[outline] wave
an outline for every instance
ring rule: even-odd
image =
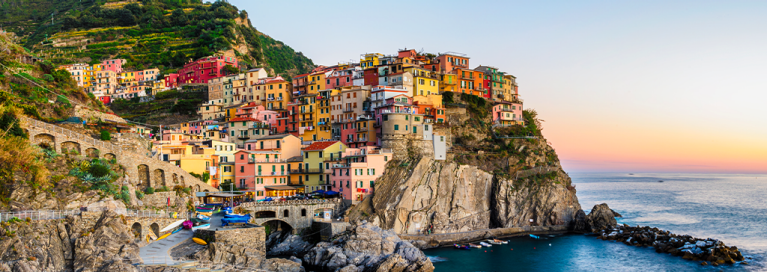
[[[439,262],[443,262],[448,260],[447,258],[436,256],[425,256],[429,258],[429,259],[432,263]]]

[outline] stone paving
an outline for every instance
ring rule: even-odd
[[[144,264],[159,264],[172,265],[176,264],[170,254],[170,249],[183,242],[193,237],[193,230],[183,230],[171,235],[163,240],[155,241],[145,246],[140,248],[139,255],[143,261]]]

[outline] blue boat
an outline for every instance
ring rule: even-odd
[[[536,239],[540,239],[540,237],[536,235],[530,234],[529,235],[530,237]]]

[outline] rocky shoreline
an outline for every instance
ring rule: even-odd
[[[710,265],[718,266],[724,264],[749,264],[736,246],[728,246],[716,239],[708,238],[698,238],[687,235],[678,235],[665,230],[647,226],[631,226],[624,224],[618,224],[614,217],[622,217],[610,209],[607,204],[603,203],[595,206],[586,218],[584,227],[590,228],[592,232],[598,235],[598,239],[621,242],[627,245],[642,247],[653,247],[659,253],[667,253],[675,256],[679,256],[686,260],[701,261],[701,265]]]

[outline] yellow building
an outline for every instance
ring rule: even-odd
[[[136,77],[136,72],[131,71],[129,72],[120,72],[117,78],[119,84],[127,86],[133,85],[137,84]]]
[[[272,80],[266,80],[263,85],[259,85],[265,89],[265,94],[266,110],[283,110],[287,109],[287,104],[290,99],[292,92],[292,85],[288,82],[284,80],[280,76]]]
[[[433,94],[439,94],[439,84],[440,78],[436,72],[429,70],[417,67],[408,67],[403,69],[407,72],[410,72],[413,76],[414,81],[412,97],[420,96],[424,97]]]
[[[330,98],[335,95],[339,93],[339,89],[330,89],[328,90],[321,91],[316,101],[317,111],[316,115],[317,115],[316,123],[317,127],[315,133],[318,140],[327,140],[332,139],[332,131],[331,127],[332,119]]]
[[[384,55],[380,53],[367,53],[369,54],[365,54],[361,55],[360,64],[360,65],[363,70],[369,68],[375,67],[379,65],[380,63],[380,58],[384,58]]]
[[[454,74],[445,73],[440,76],[441,80],[440,79],[439,87],[440,93],[445,92],[454,92],[457,90],[456,86],[458,81],[457,76],[458,75]]]
[[[317,110],[316,104],[318,96],[315,94],[306,94],[298,97],[297,102],[298,126],[299,134],[302,141],[315,141],[319,139],[316,133],[317,128],[316,125],[318,119],[316,114]]]
[[[307,93],[312,94],[316,94],[321,90],[325,90],[326,82],[326,76],[331,72],[317,72],[311,74],[307,76],[308,78]]]
[[[304,183],[306,192],[312,192],[318,190],[331,190],[330,177],[332,171],[331,166],[333,161],[341,160],[341,154],[348,147],[339,141],[319,141],[311,144],[304,149],[303,166],[299,171],[304,174]]]

